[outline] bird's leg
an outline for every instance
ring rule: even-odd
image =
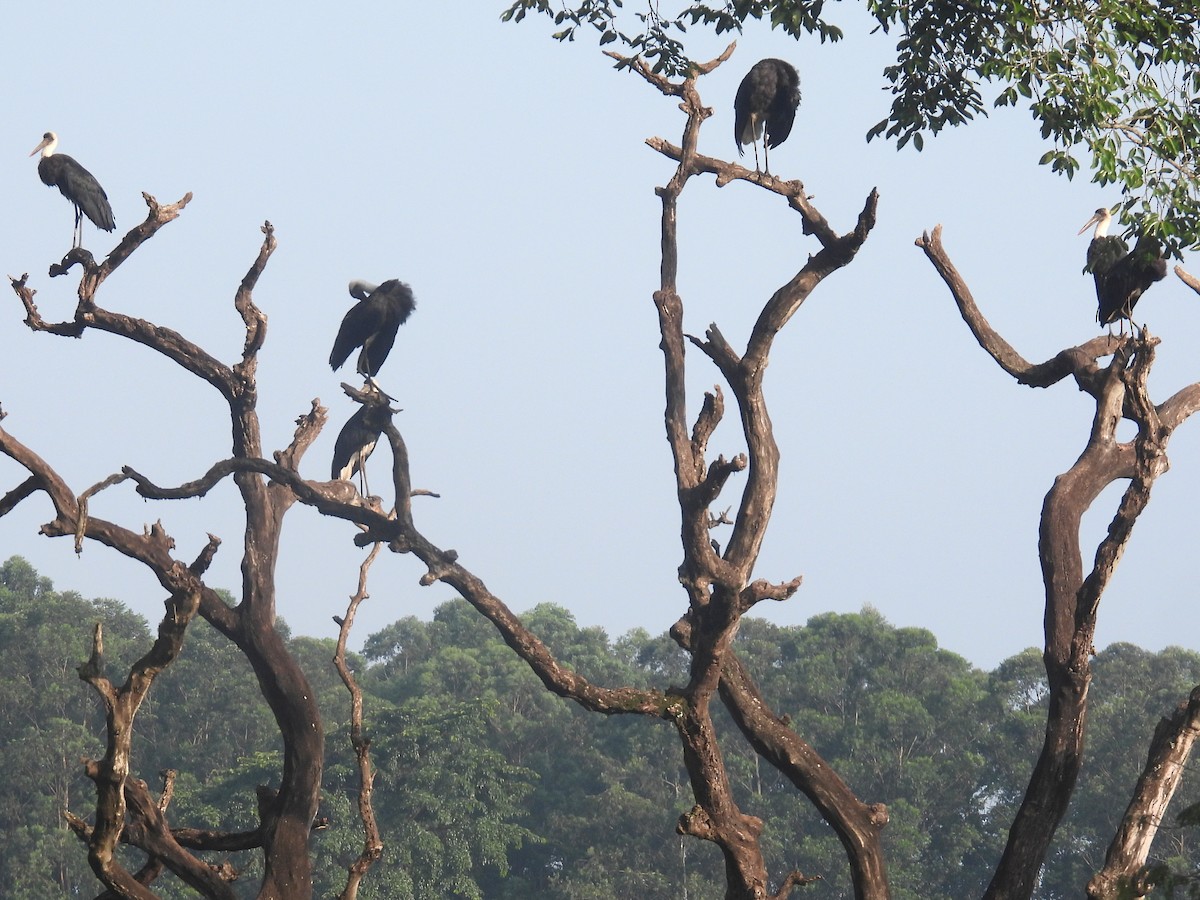
[[[75,206],[73,237],[72,250],[81,247],[82,243],[82,212],[79,206]]]
[[[770,175],[769,166],[769,146],[764,131],[764,173],[769,176]]]
[[[373,391],[390,401],[394,402],[396,398],[395,398],[383,391],[372,375],[365,375],[365,385]]]
[[[369,490],[367,484],[367,480],[365,472],[365,460],[361,461],[360,460],[359,469],[361,496],[365,499],[369,496]]]

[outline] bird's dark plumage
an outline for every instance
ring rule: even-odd
[[[1161,244],[1155,237],[1141,236],[1131,253],[1122,237],[1108,235],[1107,230],[1113,217],[1107,208],[1100,208],[1080,231],[1081,235],[1092,224],[1096,225],[1095,234],[1088,247],[1085,271],[1093,274],[1098,302],[1097,320],[1104,326],[1122,319],[1131,319],[1133,308],[1143,294],[1152,284],[1165,278],[1167,273],[1167,263],[1162,254]]]
[[[392,413],[384,397],[379,403],[364,403],[343,426],[336,439],[330,477],[334,480],[352,480],[354,475],[362,471],[366,461],[373,451],[383,430],[390,420]]]
[[[363,282],[351,282],[350,293],[361,301],[346,313],[338,331],[329,360],[332,369],[337,370],[357,346],[362,348],[357,361],[357,371],[366,378],[376,376],[393,345],[400,325],[405,322],[415,307],[415,301],[410,287],[395,278],[374,287]]]
[[[769,175],[768,148],[777,146],[785,141],[790,134],[801,97],[799,73],[791,64],[781,59],[767,58],[754,65],[740,83],[734,102],[735,115],[734,132],[740,156],[746,144],[754,144],[757,168],[757,140],[764,138],[764,166]]]
[[[29,155],[42,154],[38,164],[38,175],[45,185],[58,188],[61,194],[75,206],[75,229],[80,230],[82,214],[100,229],[111,233],[116,227],[112,209],[105,192],[95,177],[71,156],[56,153],[57,137],[53,132],[47,132],[40,143]],[[79,233],[75,247],[82,241]]]

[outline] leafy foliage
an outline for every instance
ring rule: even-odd
[[[885,28],[900,27],[896,64],[884,70],[894,96],[890,114],[867,133],[895,137],[899,146],[950,125],[961,124],[986,109],[980,85],[993,82],[1002,88],[992,102],[999,107],[1026,103],[1050,147],[1039,162],[1071,178],[1080,167],[1079,153],[1088,153],[1095,183],[1120,188],[1123,208],[1137,223],[1136,232],[1157,235],[1170,249],[1200,245],[1200,198],[1195,147],[1200,136],[1200,36],[1197,29],[1200,18],[1194,4],[1116,0],[1052,2],[959,4],[945,0],[916,4],[901,0],[872,2],[872,12]]]
[[[618,21],[624,6],[623,0],[585,0],[576,8],[554,7],[546,0],[516,0],[501,16],[503,21],[521,21],[531,12],[550,16],[559,30],[551,35],[559,41],[574,41],[580,29],[587,25],[598,33],[600,46],[618,42],[630,55],[652,60],[653,71],[672,76],[682,76],[690,70],[694,62],[686,53],[682,38],[689,26],[699,24],[713,29],[715,33],[740,32],[748,20],[765,20],[794,38],[813,32],[823,41],[837,41],[843,36],[841,29],[821,19],[825,0],[727,0],[723,3],[699,3],[675,4],[676,12],[664,14],[662,3],[648,4],[646,11],[631,13],[641,31],[619,28]]]
[[[889,113],[866,132],[868,140],[882,136],[921,150],[927,136],[987,114],[989,107],[1026,105],[1049,146],[1039,161],[1071,179],[1087,161],[1095,183],[1119,189],[1129,234],[1156,235],[1171,253],[1186,247],[1200,248],[1200,187],[1196,147],[1200,146],[1200,10],[1185,0],[1053,0],[958,2],[954,0],[867,0],[866,8],[883,31],[898,33],[895,62],[882,72],[893,98]],[[585,24],[599,31],[601,44],[618,42],[629,55],[652,59],[656,70],[672,75],[684,74],[692,64],[682,40],[688,25],[702,25],[720,33],[741,31],[748,21],[764,20],[794,38],[815,33],[822,41],[839,39],[841,31],[825,20],[823,0],[768,0],[678,4],[673,15],[664,14],[657,2],[635,16],[638,28],[621,29],[622,0],[588,0],[577,7],[552,8],[546,0],[515,0],[501,18],[518,21],[531,12],[554,16],[558,40],[572,40]]]

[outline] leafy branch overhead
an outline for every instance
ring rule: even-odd
[[[922,150],[926,137],[986,114],[991,107],[1026,105],[1049,146],[1039,161],[1071,179],[1086,163],[1096,184],[1119,189],[1122,218],[1130,222],[1129,234],[1154,234],[1170,252],[1200,247],[1200,189],[1195,148],[1200,145],[1200,10],[1184,0],[1040,0],[1019,4],[990,0],[962,3],[951,0],[867,0],[867,10],[883,32],[898,34],[895,62],[882,72],[893,100],[887,115],[867,130],[867,140],[883,136]],[[601,44],[618,42],[665,74],[680,74],[695,65],[683,45],[688,28],[700,24],[719,33],[741,31],[748,21],[765,20],[794,38],[813,33],[823,41],[842,38],[842,30],[826,20],[823,0],[728,0],[724,2],[673,4],[673,14],[657,3],[638,13],[624,11],[622,0],[587,0],[576,7],[553,9],[547,0],[515,0],[501,18],[518,22],[532,11],[553,17],[558,40],[573,40],[584,25],[597,30]]]

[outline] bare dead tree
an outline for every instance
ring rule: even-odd
[[[310,689],[274,630],[274,566],[283,516],[296,501],[359,526],[356,542],[414,555],[427,567],[422,584],[448,583],[486,617],[550,690],[597,713],[646,715],[672,722],[678,734],[696,805],[679,819],[679,832],[716,843],[724,855],[730,900],[785,896],[811,879],[797,871],[782,875],[774,892],[759,840],[763,822],[739,808],[724,763],[710,709],[717,692],[752,745],[811,798],[845,844],[858,897],[886,898],[889,890],[878,837],[888,818],[885,806],[863,804],[822,759],[769,708],[732,648],[741,617],[762,600],[786,601],[801,585],[799,576],[779,583],[753,577],[776,497],[779,458],[762,384],[773,339],[825,278],[851,262],[873,228],[878,198],[872,190],[852,231],[839,235],[812,204],[801,183],[764,175],[697,153],[699,130],[712,111],[702,105],[696,81],[728,59],[734,47],[675,84],[634,60],[625,61],[653,87],[678,100],[686,118],[680,147],[654,137],[649,145],[678,164],[668,184],[657,190],[662,202],[662,281],[655,293],[665,365],[666,430],[674,457],[683,553],[680,575],[689,606],[671,632],[693,658],[688,685],[648,689],[597,686],[558,660],[451,550],[434,545],[414,526],[407,452],[402,436],[390,422],[384,430],[392,450],[395,505],[392,514],[364,501],[348,482],[312,483],[300,478],[297,465],[326,419],[318,403],[300,420],[293,443],[268,461],[262,452],[256,408],[256,355],[266,337],[266,319],[252,301],[252,291],[276,244],[269,223],[262,249],[233,302],[247,327],[242,360],[227,367],[175,332],[101,308],[94,295],[109,274],[187,202],[163,208],[147,196],[151,214],[100,265],[82,254],[55,267],[59,274],[84,266],[74,320],[47,324],[39,316],[25,276],[13,282],[32,329],[75,338],[94,328],[125,337],[167,357],[217,389],[229,404],[234,437],[231,455],[193,482],[167,489],[128,466],[97,489],[131,481],[141,496],[156,500],[200,497],[227,477],[236,483],[247,514],[241,601],[231,608],[219,600],[198,573],[171,557],[172,543],[160,529],[142,537],[87,514],[85,497],[75,497],[49,465],[1,430],[0,450],[29,469],[30,477],[0,500],[0,515],[40,490],[50,494],[58,516],[42,532],[104,543],[149,567],[173,596],[197,597],[197,613],[237,644],[250,661],[281,732],[285,750],[279,790],[259,790],[259,827],[237,835],[170,825],[126,771],[103,794],[125,796],[125,810],[109,810],[107,841],[113,831],[182,878],[204,866],[191,851],[261,848],[267,865],[259,897],[308,897],[312,892],[306,842],[315,813],[321,768],[321,727]],[[683,302],[677,290],[679,197],[693,176],[713,174],[718,187],[740,179],[784,198],[820,246],[764,304],[744,351],[733,348],[714,323],[700,339],[683,332]],[[690,420],[683,377],[689,344],[718,368],[737,406],[746,452],[707,460],[707,443],[726,412],[722,388],[708,393]],[[153,896],[113,862],[106,860],[103,878],[121,896]],[[745,474],[745,484],[732,517],[709,511],[733,478]],[[373,836],[367,799],[363,872],[376,852],[379,837]],[[732,534],[723,553],[712,544],[710,530],[719,522],[731,523]],[[224,882],[203,884],[191,882],[204,896],[223,896]],[[353,872],[344,896],[353,896],[357,884]],[[369,794],[369,769],[364,768],[363,794]],[[354,604],[342,624],[345,637]]]
[[[1044,660],[1050,692],[1044,743],[1010,833],[985,898],[1025,898],[1031,896],[1051,840],[1067,808],[1083,759],[1093,644],[1100,600],[1158,477],[1168,469],[1166,446],[1175,429],[1200,407],[1200,384],[1188,385],[1157,406],[1148,395],[1147,379],[1159,340],[1144,330],[1126,337],[1097,337],[1036,366],[1028,362],[990,327],[942,245],[940,226],[916,241],[951,291],[962,316],[981,347],[1020,384],[1044,388],[1070,377],[1094,399],[1096,410],[1088,440],[1078,460],[1055,481],[1045,499],[1040,520],[1039,552],[1045,589]],[[1131,878],[1152,841],[1142,810],[1165,808],[1177,780],[1177,763],[1147,769],[1126,819],[1126,829],[1139,819],[1141,835],[1120,837],[1109,854],[1111,866],[1094,881],[1098,896],[1113,896],[1119,880]],[[1128,481],[1107,534],[1097,547],[1091,570],[1084,574],[1079,526],[1084,513],[1107,486],[1119,481]],[[1132,422],[1138,430],[1132,440],[1119,441],[1116,430],[1123,420]],[[1185,715],[1173,728],[1176,737],[1192,725]]]
[[[645,689],[599,686],[563,664],[452,551],[435,545],[415,525],[406,444],[392,422],[383,429],[392,451],[393,511],[364,500],[349,482],[310,482],[299,476],[299,462],[326,420],[316,400],[287,448],[264,458],[257,412],[257,354],[266,338],[266,318],[253,302],[253,290],[276,245],[272,226],[233,300],[246,328],[241,360],[227,366],[176,332],[97,306],[95,293],[116,268],[185,206],[189,197],[167,207],[146,196],[150,214],[101,263],[75,252],[54,268],[57,275],[83,267],[74,319],[49,324],[40,317],[26,276],[12,281],[31,329],[74,338],[98,328],[162,354],[218,391],[228,404],[233,436],[230,456],[190,483],[167,489],[130,467],[77,496],[45,460],[0,428],[0,449],[30,473],[0,500],[1,516],[35,493],[46,493],[56,512],[43,534],[99,542],[145,565],[171,595],[176,618],[120,689],[103,677],[101,636],[81,673],[104,699],[109,716],[109,751],[86,768],[98,787],[96,825],[76,824],[98,877],[115,896],[143,898],[157,872],[170,869],[207,897],[227,897],[230,871],[204,862],[197,852],[259,848],[266,864],[259,897],[308,898],[313,891],[307,843],[317,809],[322,763],[322,729],[312,690],[275,629],[274,575],[283,517],[296,502],[357,526],[356,544],[414,555],[426,568],[421,584],[447,583],[484,615],[551,691],[597,713],[648,716],[670,722],[677,731],[695,805],[679,819],[678,832],[712,842],[723,854],[729,900],[783,898],[810,879],[798,870],[773,878],[760,844],[763,821],[741,809],[733,793],[712,716],[713,697],[719,697],[748,743],[810,799],[844,844],[857,898],[887,900],[889,888],[880,838],[889,816],[884,804],[864,802],[764,699],[733,647],[741,617],[763,600],[787,601],[800,588],[800,576],[774,582],[754,575],[776,498],[780,460],[763,387],[773,340],[826,278],[852,262],[874,226],[878,196],[870,192],[852,230],[839,234],[812,204],[803,186],[698,153],[698,133],[712,111],[702,105],[696,82],[730,57],[734,47],[673,83],[637,60],[620,60],[659,92],[677,99],[686,119],[679,146],[655,137],[646,143],[676,164],[668,183],[656,191],[662,203],[660,283],[654,293],[664,361],[665,427],[674,462],[683,558],[678,571],[688,605],[670,633],[692,658],[687,685]],[[1096,400],[1096,416],[1080,459],[1055,482],[1043,507],[1040,548],[1046,589],[1045,658],[1051,696],[1045,743],[987,897],[1027,897],[1075,783],[1082,757],[1092,644],[1099,600],[1166,459],[1168,437],[1200,404],[1200,384],[1185,388],[1160,405],[1151,403],[1146,386],[1157,340],[1144,331],[1130,338],[1100,337],[1031,365],[990,328],[942,247],[937,229],[918,242],[949,287],[977,341],[1020,384],[1045,387],[1070,377]],[[233,834],[175,825],[127,767],[134,715],[156,672],[171,661],[193,611],[236,644],[247,657],[279,728],[285,751],[278,789],[259,789],[259,822],[252,830]],[[701,338],[685,333],[679,284],[678,201],[685,188],[708,174],[718,187],[741,180],[784,199],[819,246],[763,304],[745,347],[736,349],[713,323]],[[143,498],[159,500],[200,497],[228,477],[234,481],[246,512],[240,599],[229,607],[202,580],[217,539],[189,566],[173,556],[174,543],[159,524],[140,534],[88,514],[90,496],[128,481]],[[1080,517],[1105,487],[1118,479],[1130,482],[1086,576],[1079,547]],[[382,847],[370,808],[370,763],[360,716],[351,727],[362,776],[363,851],[342,894],[349,899]],[[684,384],[689,349],[716,367],[724,381],[690,411]],[[726,391],[735,406],[745,451],[709,459],[708,443],[726,414]],[[111,854],[117,839],[145,851],[149,861],[140,873],[127,872]],[[339,652],[345,679],[344,647],[374,550],[360,573],[359,590],[340,625]],[[1145,840],[1134,837],[1113,867],[1117,878],[1127,878]],[[728,511],[714,515],[714,505],[739,477],[745,485]],[[718,522],[732,529],[723,551],[710,538]],[[1145,794],[1161,798],[1169,783],[1153,774]],[[1133,440],[1117,440],[1117,426],[1125,419],[1137,425]],[[351,677],[346,681],[359,716],[361,701]]]
[[[702,106],[693,77],[677,85],[655,74],[641,62],[627,63],[667,96],[678,96],[688,119],[681,148],[657,138],[647,143],[679,164],[671,181],[658,191],[662,204],[662,282],[654,297],[658,310],[666,372],[666,426],[674,460],[682,520],[683,561],[680,578],[689,596],[689,610],[672,629],[672,636],[692,654],[692,732],[705,737],[712,731],[707,706],[716,687],[743,734],[758,751],[806,794],[838,835],[848,854],[856,897],[887,898],[888,885],[879,836],[888,816],[884,805],[863,803],[819,754],[770,709],[730,645],[742,615],[763,599],[786,600],[799,588],[800,578],[777,584],[752,578],[776,497],[779,456],[763,390],[763,380],[773,340],[816,287],[830,274],[850,263],[874,226],[878,195],[872,190],[853,230],[843,235],[834,231],[809,200],[802,183],[749,172],[742,167],[698,154],[696,150],[699,127],[712,111]],[[677,289],[678,256],[677,201],[690,177],[713,173],[718,186],[745,179],[782,196],[801,217],[802,232],[816,236],[822,247],[765,304],[742,354],[732,348],[714,323],[703,339],[686,338],[717,366],[736,400],[748,454],[706,463],[706,443],[724,414],[724,397],[719,390],[707,395],[690,433],[687,426],[683,308]],[[725,552],[719,555],[709,539],[710,509],[733,474],[746,469],[748,476]],[[738,829],[755,830],[761,823],[739,821],[730,796],[718,808],[727,810],[718,825],[696,811],[681,821],[681,831],[712,840]],[[765,896],[765,871],[750,853],[733,841],[722,845],[730,872],[730,856],[740,854],[741,886],[747,893],[728,896]],[[714,743],[706,755],[698,739],[691,754],[685,750],[693,780],[721,782],[721,762]],[[734,45],[721,58],[698,70],[702,75],[727,58]]]
[[[113,859],[112,849],[118,837],[138,847],[208,897],[232,897],[224,878],[188,850],[262,848],[265,871],[260,897],[306,897],[312,893],[308,840],[319,794],[324,739],[312,689],[276,631],[273,576],[283,515],[297,498],[290,490],[262,479],[250,467],[231,471],[247,513],[241,603],[230,608],[201,579],[218,543],[213,537],[197,562],[190,566],[171,555],[175,544],[159,524],[140,533],[87,514],[87,492],[77,497],[48,463],[6,431],[0,430],[0,450],[28,470],[30,477],[0,502],[3,514],[37,491],[47,494],[57,515],[41,529],[46,536],[68,536],[100,542],[143,564],[170,593],[175,606],[160,630],[160,640],[119,691],[101,675],[102,646],[98,635],[93,656],[80,672],[102,695],[108,711],[109,750],[104,760],[84,766],[97,785],[96,824],[88,832],[89,858],[99,879],[120,897],[152,897],[152,893]],[[127,760],[133,715],[155,672],[171,661],[191,613],[197,612],[238,646],[249,661],[281,733],[284,761],[278,790],[259,790],[259,824],[252,832],[236,835],[169,828],[164,809],[145,801],[148,796],[129,775]],[[262,459],[255,382],[258,351],[265,339],[266,318],[253,303],[252,292],[276,245],[272,226],[265,224],[263,246],[235,294],[234,305],[246,325],[242,358],[232,366],[225,365],[176,332],[97,306],[96,292],[117,267],[185,207],[191,195],[165,207],[146,194],[148,218],[128,233],[103,262],[97,264],[89,254],[72,253],[51,271],[61,275],[79,264],[83,268],[73,320],[47,324],[38,313],[26,275],[12,283],[26,310],[26,322],[32,330],[78,338],[91,328],[122,336],[163,355],[217,389],[230,406],[234,459]],[[277,465],[292,472],[324,422],[324,411],[315,406],[301,421],[292,444],[276,456]],[[98,489],[135,476],[128,472],[102,482]]]

